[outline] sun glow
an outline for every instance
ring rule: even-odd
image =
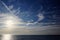
[[[13,38],[11,34],[3,34],[2,36],[2,40],[13,40]]]
[[[10,17],[9,15],[8,17],[5,21],[5,26],[8,28],[13,28],[15,23],[17,23],[16,20],[16,18],[12,16]]]
[[[14,27],[14,23],[13,20],[7,20],[6,23],[6,28],[11,29]]]
[[[8,14],[1,14],[2,20],[1,18],[1,22],[5,25],[4,26],[2,30],[6,33],[9,33],[13,31],[16,27],[17,27],[19,26],[15,26],[20,23],[20,21],[18,17],[14,15]]]

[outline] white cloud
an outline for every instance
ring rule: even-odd
[[[44,19],[44,18],[43,14],[38,13],[40,14],[36,15],[38,16],[38,21],[40,21]]]
[[[36,22],[32,23],[30,22],[34,20],[28,21],[26,25],[33,25],[37,24],[37,23],[45,18],[43,15],[44,14],[40,14],[40,13],[36,16],[38,16],[38,20]]]
[[[60,27],[54,27],[50,26],[46,26],[44,27],[31,27],[19,28],[21,27],[16,28],[13,32],[9,32],[12,33],[14,35],[45,35],[50,34],[48,35],[52,34],[52,35],[56,34],[60,34]],[[9,33],[5,31],[4,33]]]
[[[32,24],[37,24],[38,22],[43,20],[45,17],[43,16],[44,15],[39,13],[37,16],[38,18],[38,20]]]

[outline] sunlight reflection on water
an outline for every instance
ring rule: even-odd
[[[3,34],[1,40],[13,40],[13,36],[10,34]]]

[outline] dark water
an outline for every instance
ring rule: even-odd
[[[42,35],[14,35],[15,40],[60,40],[60,36],[54,36]]]
[[[51,35],[52,36],[46,35],[15,35],[13,36],[14,40],[60,40],[60,36],[56,36],[58,35],[55,36]],[[1,40],[2,36],[0,36],[0,40]]]

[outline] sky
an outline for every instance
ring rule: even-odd
[[[59,5],[60,2],[57,0],[0,0],[0,23],[1,27],[6,26],[6,27],[9,26],[10,26],[10,23],[12,26],[10,28],[13,26],[12,24],[13,24],[15,25],[14,26],[18,27],[22,26],[20,27],[25,26],[23,27],[27,26],[25,27],[31,27],[29,26],[34,27],[41,27],[55,25],[59,25],[60,21],[59,17],[60,19],[60,13],[59,15],[60,11],[60,3]],[[5,25],[5,24],[6,24],[7,25]]]

